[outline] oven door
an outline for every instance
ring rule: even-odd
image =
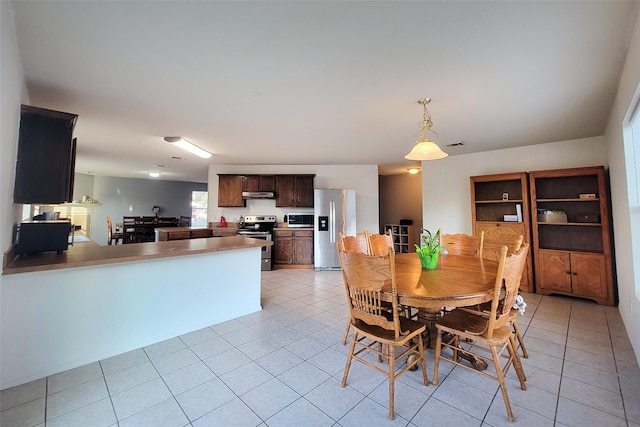
[[[270,271],[272,268],[272,246],[263,246],[261,249],[261,271]],[[244,237],[260,239],[271,241],[272,237],[271,233],[265,232],[238,231],[238,235],[240,235]]]

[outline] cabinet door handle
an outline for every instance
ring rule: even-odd
[[[565,273],[568,275],[572,274],[571,273],[571,271],[566,271]]]
[[[572,275],[576,276],[579,274],[577,272],[573,272]]]

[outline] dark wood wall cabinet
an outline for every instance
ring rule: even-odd
[[[275,192],[275,176],[269,175],[251,175],[244,177],[243,186],[243,191],[252,192]]]
[[[313,230],[277,229],[274,232],[274,264],[282,266],[312,266],[314,262],[313,257]]]
[[[238,175],[221,175],[219,177],[218,206],[221,207],[246,207],[245,201],[242,196],[244,176]]]
[[[523,236],[525,242],[531,243],[530,218],[528,191],[528,175],[524,172],[510,173],[470,177],[473,235],[479,235],[484,230],[484,236],[483,257],[498,260],[500,249],[504,244],[511,250],[515,241],[519,235]],[[532,252],[531,247],[521,281],[520,290],[527,292],[534,292]],[[510,219],[516,221],[506,221]]]
[[[35,204],[56,204],[72,201],[74,180],[76,142],[73,138],[73,132],[78,115],[30,106],[22,105],[21,110],[18,147],[14,191],[14,203]]]
[[[529,172],[532,212],[532,223],[537,292],[546,295],[554,293],[581,297],[591,299],[601,304],[612,306],[616,305],[615,287],[613,274],[611,248],[611,233],[607,182],[604,167],[603,166]]]
[[[313,182],[315,175],[241,175],[219,174],[218,207],[246,207],[246,201],[242,196],[242,191],[251,192],[275,192],[275,207],[313,207]]]
[[[276,207],[307,207],[312,208],[314,200],[313,183],[315,175],[278,175],[276,178]]]

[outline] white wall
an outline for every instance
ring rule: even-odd
[[[15,167],[21,103],[28,104],[28,99],[19,52],[15,35],[10,2],[0,1],[0,101],[0,242],[0,248],[3,253],[11,246],[13,225],[21,219],[21,205],[12,204],[15,172]]]
[[[636,201],[634,181],[627,182],[627,174],[633,161],[633,155],[629,134],[626,142],[623,137],[623,126],[630,108],[640,96],[640,19],[637,19],[635,28],[618,89],[616,100],[610,118],[605,136],[606,137],[610,167],[611,197],[613,208],[614,237],[619,297],[619,309],[637,358],[640,363],[640,301],[638,297],[638,287],[640,287],[640,201]]]
[[[422,162],[422,175],[423,227],[433,231],[439,228],[448,233],[472,233],[471,214],[470,177],[490,174],[590,166],[607,165],[607,152],[603,136],[583,139],[551,143],[464,155],[450,156],[441,160]]]
[[[184,182],[159,180],[94,176],[93,197],[100,205],[96,206],[91,218],[91,239],[101,245],[107,245],[107,234],[106,219],[109,215],[115,223],[122,223],[122,216],[153,216],[152,206],[157,206],[161,207],[160,216],[168,217],[191,216],[191,191],[206,191],[208,186],[204,183]]]
[[[378,170],[377,165],[210,165],[208,177],[209,200],[208,215],[209,221],[218,222],[221,215],[225,217],[227,221],[237,221],[240,215],[257,214],[276,215],[278,221],[282,221],[284,215],[290,212],[313,212],[312,208],[275,208],[275,200],[247,200],[247,208],[221,208],[217,207],[218,193],[218,174],[315,174],[314,188],[347,188],[356,190],[356,222],[357,230],[377,230],[379,226],[378,197]]]

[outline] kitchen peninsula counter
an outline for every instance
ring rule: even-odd
[[[144,347],[261,310],[261,248],[273,242],[237,236],[105,246],[98,246],[94,242],[78,243],[62,254],[50,253],[9,258],[3,271],[0,297],[0,390]],[[37,351],[25,343],[37,343]]]
[[[122,245],[99,246],[92,242],[80,243],[70,247],[62,254],[51,252],[37,254],[21,255],[12,257],[10,252],[6,253],[2,275],[10,274],[89,266],[189,255],[251,248],[272,245],[274,242],[247,238],[239,236],[230,236],[217,238],[182,240],[142,243]]]

